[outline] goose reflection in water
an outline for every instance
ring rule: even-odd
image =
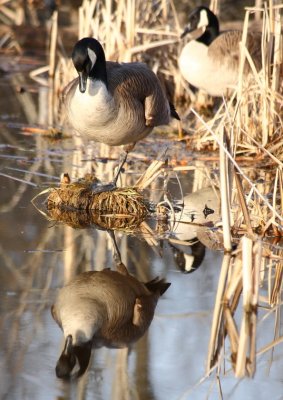
[[[51,308],[52,316],[64,333],[65,344],[56,366],[56,374],[58,378],[67,379],[81,376],[86,370],[89,364],[92,348],[104,346],[118,348],[126,347],[139,339],[146,332],[153,318],[156,305],[160,296],[167,290],[170,285],[162,279],[156,278],[146,283],[142,283],[130,274],[121,262],[117,267],[117,271],[108,270],[84,272],[59,291],[55,304]]]
[[[195,271],[199,268],[203,261],[205,256],[205,249],[206,249],[205,245],[200,242],[196,237],[191,245],[189,240],[188,242],[188,246],[182,246],[174,245],[169,242],[169,245],[172,250],[174,262],[179,270],[184,273],[191,273]]]
[[[203,262],[205,256],[206,248],[213,250],[219,250],[223,248],[222,241],[222,235],[215,229],[215,225],[221,220],[220,211],[220,191],[216,188],[210,187],[206,187],[185,196],[181,204],[177,203],[174,216],[174,226],[169,241],[169,245],[173,254],[173,258],[177,268],[182,272],[187,273],[191,273],[197,270]]]

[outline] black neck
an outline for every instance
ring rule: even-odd
[[[215,38],[219,35],[219,27],[217,22],[217,25],[209,26],[207,26],[205,31],[200,37],[195,40],[202,43],[203,43],[208,46],[212,43]]]
[[[107,73],[106,70],[106,62],[105,58],[100,56],[99,59],[97,59],[95,64],[89,73],[89,77],[94,80],[99,80],[105,83],[106,87],[108,87]]]

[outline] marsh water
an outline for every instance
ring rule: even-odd
[[[166,239],[154,234],[155,245],[139,235],[116,232],[116,237],[123,261],[131,273],[144,282],[158,275],[171,282],[171,287],[159,301],[153,321],[147,333],[128,350],[102,348],[94,351],[88,372],[77,381],[65,383],[55,377],[55,366],[63,344],[62,333],[51,317],[50,308],[55,298],[57,290],[80,272],[108,267],[114,268],[111,243],[106,231],[93,226],[82,229],[47,220],[31,202],[32,198],[47,187],[57,185],[61,173],[85,169],[88,152],[79,153],[72,138],[54,140],[29,131],[26,127],[42,122],[46,108],[40,104],[46,93],[27,78],[27,73],[17,70],[1,77],[1,97],[0,102],[1,134],[0,152],[1,166],[1,219],[0,318],[1,324],[0,355],[0,395],[2,399],[12,400],[25,399],[123,399],[158,400],[217,399],[252,399],[283,399],[283,346],[276,347],[275,351],[259,356],[255,379],[235,379],[228,359],[224,369],[219,371],[219,381],[215,373],[205,379],[206,360],[214,303],[223,253],[206,248],[203,261],[193,273],[184,274],[177,265],[173,250]],[[151,155],[157,152],[166,144],[170,147],[169,155],[173,158],[189,151],[183,143],[153,135],[138,145],[130,159],[126,175],[132,183],[147,166]],[[196,161],[191,164],[196,168],[179,175],[185,195],[194,189],[198,170],[215,167]],[[273,339],[274,322],[271,318],[258,326],[258,347]],[[170,193],[179,197],[178,184],[172,179]],[[159,197],[163,184],[159,183],[152,191],[153,196]],[[107,167],[106,163],[98,162],[97,167],[101,174]],[[29,87],[29,91],[19,91],[19,82],[24,86]],[[189,245],[185,251],[190,256],[192,251]],[[144,163],[144,154],[150,157]],[[118,159],[119,153],[113,153]]]

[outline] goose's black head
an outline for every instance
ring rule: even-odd
[[[170,243],[170,246],[172,249],[174,260],[176,265],[180,271],[187,274],[196,271],[201,265],[205,255],[205,246],[195,237],[195,243],[189,246],[185,251],[177,247]],[[191,254],[188,253],[188,250],[190,250]],[[187,241],[189,245],[191,241]]]
[[[181,36],[182,39],[187,34],[195,31],[198,29],[203,29],[204,32],[197,40],[202,42],[208,45],[218,36],[219,32],[219,24],[218,20],[216,16],[209,8],[202,6],[195,8],[193,12],[189,16],[187,25],[184,31]]]
[[[59,358],[57,362],[55,371],[58,378],[67,380],[71,378],[73,375],[77,378],[81,376],[86,370],[88,366],[91,354],[92,343],[88,342],[78,345],[73,345],[73,339],[71,335],[68,335],[65,341],[64,349]],[[77,373],[73,373],[74,368],[78,363],[79,369]]]
[[[82,94],[86,91],[86,87],[87,79],[89,78],[103,81],[107,85],[106,63],[105,58],[105,54],[103,49],[101,45],[96,39],[92,38],[83,38],[76,43],[73,49],[72,56],[72,60],[75,67],[79,75],[79,89]]]

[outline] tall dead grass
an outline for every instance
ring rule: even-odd
[[[224,244],[228,253],[224,256],[215,303],[207,365],[207,374],[216,366],[220,369],[229,351],[232,368],[237,377],[255,376],[257,355],[272,349],[283,340],[277,328],[274,340],[258,350],[256,337],[259,307],[265,311],[266,316],[275,311],[275,327],[278,326],[278,311],[281,304],[282,282],[282,250],[277,250],[264,239],[268,236],[276,236],[279,241],[282,237],[283,210],[282,205],[282,112],[283,108],[281,68],[282,58],[282,18],[279,11],[283,9],[283,5],[257,10],[262,12],[263,30],[262,36],[263,70],[257,73],[244,45],[247,31],[248,18],[255,9],[247,9],[243,33],[242,52],[242,66],[245,58],[251,65],[254,75],[253,85],[245,89],[241,73],[237,90],[229,101],[224,103],[214,121],[217,125],[202,122],[210,136],[217,142],[220,150],[220,172],[222,211],[223,223]],[[242,166],[237,161],[237,157],[244,154],[254,161],[252,165]],[[261,295],[261,286],[268,286],[268,298]],[[231,252],[231,241],[238,244],[236,251]],[[269,256],[273,262],[268,263]]]

